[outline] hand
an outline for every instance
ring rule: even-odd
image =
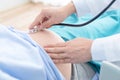
[[[38,26],[36,27],[40,29],[44,28],[48,28],[52,26],[53,24],[57,24],[62,22],[63,20],[64,22],[64,19],[74,12],[75,12],[75,9],[72,2],[67,5],[63,7],[57,8],[54,7],[48,8],[41,10],[40,14],[38,15],[34,21],[30,26],[29,28],[32,29],[36,26]]]
[[[76,38],[76,39],[62,43],[52,44],[48,45],[44,47],[47,53],[48,53],[55,63],[76,63],[87,62],[91,60],[91,50],[92,40],[87,39],[83,38]]]

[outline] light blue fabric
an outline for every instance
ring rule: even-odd
[[[66,41],[79,37],[90,38],[88,39],[93,39],[109,36],[115,34],[120,33],[120,11],[118,10],[115,10],[107,12],[104,14],[98,19],[90,24],[83,27],[75,27],[77,28],[73,27],[59,26],[54,26],[51,28],[49,29],[55,32],[59,35]],[[64,22],[77,24],[80,23],[85,22],[92,18],[92,16],[91,15],[87,15],[80,18],[79,18],[75,16],[77,15],[73,14],[67,18]],[[99,72],[100,68],[100,63],[95,61],[91,61],[90,64],[92,66],[95,71]]]
[[[27,33],[18,31],[12,28],[13,27],[7,28],[2,25],[0,25],[0,80],[64,80],[63,76],[62,75],[57,68],[50,58],[43,49],[42,47],[41,47],[35,42],[31,39]]]
[[[92,80],[99,80],[99,75],[100,74],[96,73],[93,78]]]

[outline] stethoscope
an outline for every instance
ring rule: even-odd
[[[90,20],[84,23],[79,24],[75,24],[63,23],[55,24],[52,26],[63,26],[76,27],[82,27],[89,24],[94,21],[98,18],[104,13],[106,12],[104,11],[107,11],[113,4],[116,0],[112,0],[108,5],[108,6],[103,9],[100,13]],[[36,27],[38,26],[35,26],[34,29],[28,31],[28,33],[35,33],[41,30]]]
[[[74,24],[64,23],[54,24],[55,26],[60,25],[60,26],[64,26],[77,27],[81,27],[87,25],[92,22],[94,21],[104,13],[106,12],[104,11],[107,11],[113,4],[116,0],[112,0],[108,5],[108,6],[103,9],[100,13],[90,20],[84,23],[78,24]]]

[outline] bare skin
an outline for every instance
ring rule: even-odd
[[[44,46],[44,48],[46,51],[48,53],[55,63],[82,63],[87,62],[91,60],[92,60],[91,51],[91,47],[93,40],[88,39],[84,38],[78,38],[65,42],[60,42],[56,44],[52,44],[52,43],[46,46]]]
[[[65,20],[63,19],[66,19],[70,14],[71,16],[71,14],[76,12],[74,5],[72,2],[72,0],[68,5],[61,7],[53,7],[42,9],[39,15],[37,16],[33,22],[29,27],[29,29],[33,29],[34,27],[35,26],[36,26],[40,29],[44,28],[48,28],[52,26],[53,24],[57,24],[63,21]]]
[[[88,39],[82,38],[77,38],[75,39],[70,41],[64,42],[53,43],[52,45],[52,43],[46,46],[44,46],[44,48],[48,53],[52,59],[55,63],[81,63],[90,61],[92,59],[91,52],[91,46],[93,41]],[[50,28],[53,24],[57,24],[60,23],[70,15],[73,13],[77,12],[76,11],[75,7],[72,1],[71,2],[67,4],[68,5],[62,7],[42,9],[40,13],[35,19],[31,25],[29,27],[30,30],[34,28],[36,25],[37,27],[37,28],[41,30],[45,28]]]
[[[39,45],[44,46],[49,45],[47,44],[53,43],[64,42],[60,37],[51,31],[47,30],[42,30],[42,31],[35,33],[29,34],[33,40],[37,42]],[[56,65],[63,75],[64,76],[66,80],[70,80],[71,74],[71,64],[69,63],[67,64],[56,64]]]

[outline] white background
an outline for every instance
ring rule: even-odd
[[[34,2],[43,2],[45,4],[50,4],[56,6],[66,5],[67,3],[71,1],[72,0],[31,0]]]
[[[0,11],[2,11],[12,8],[16,6],[18,6],[27,2],[31,0],[0,0]]]
[[[45,4],[48,4],[56,6],[66,5],[70,0],[0,0],[0,11],[4,11],[12,8],[18,6],[27,2],[32,1],[36,3],[39,2],[41,2]]]

